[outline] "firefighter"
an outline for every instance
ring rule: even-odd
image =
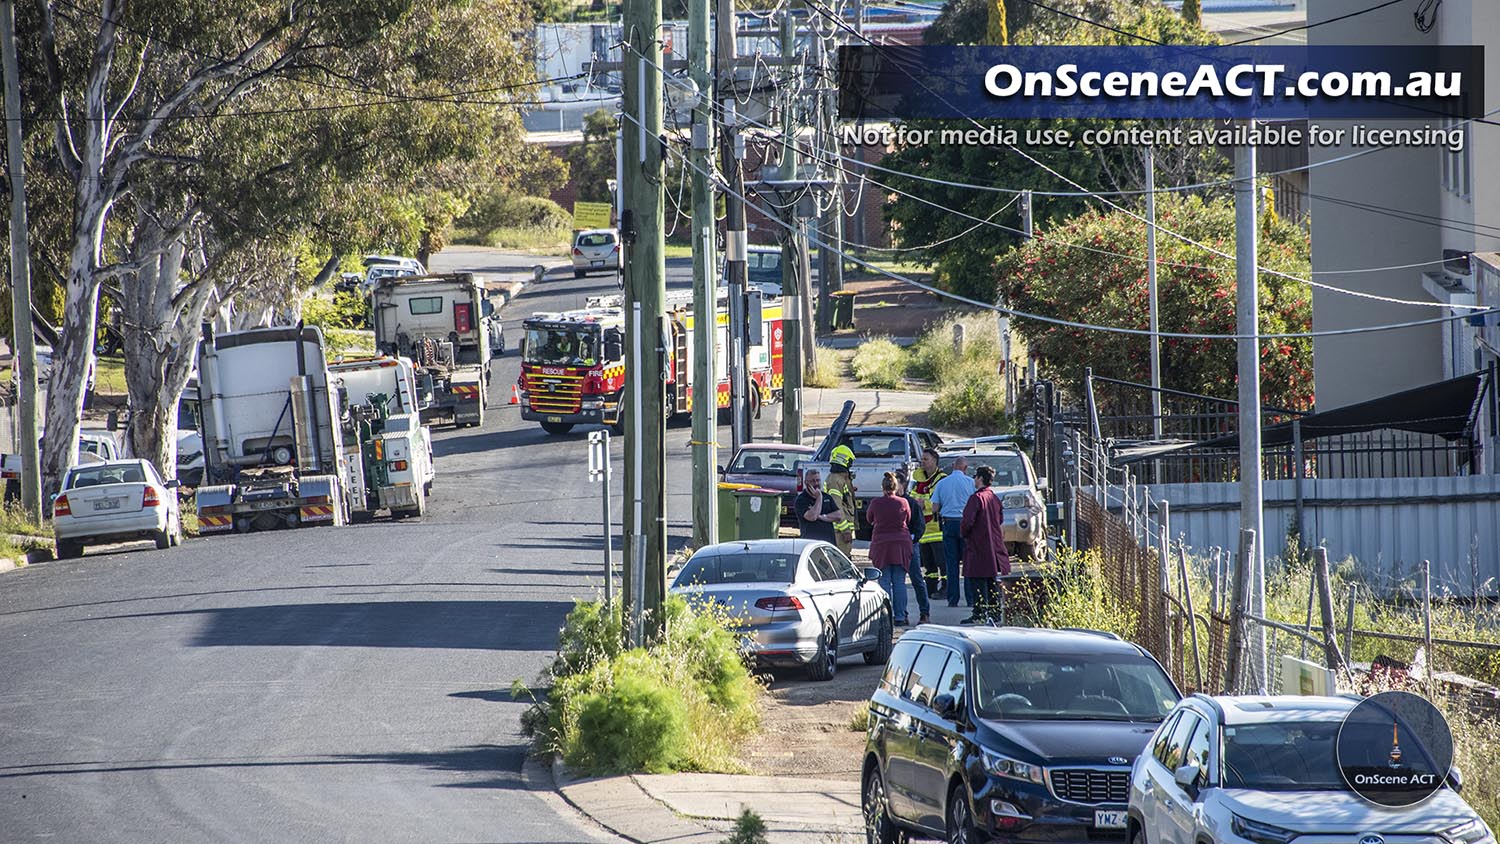
[[[935,484],[947,475],[940,470],[937,452],[929,447],[923,451],[921,465],[912,472],[910,492],[913,498],[920,502],[926,524],[924,532],[919,540],[920,560],[929,597],[940,598],[945,596],[945,585],[944,581],[945,561],[941,523],[933,516],[932,495]]]
[[[857,501],[854,494],[853,473],[854,454],[847,445],[838,445],[831,454],[829,476],[824,486],[844,515],[843,519],[834,523],[836,546],[847,556],[852,557],[852,548],[857,526]]]

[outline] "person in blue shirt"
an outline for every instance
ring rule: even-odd
[[[976,492],[973,480],[966,472],[968,465],[966,458],[961,456],[956,459],[949,475],[938,482],[933,489],[932,500],[934,516],[940,519],[948,577],[947,601],[950,607],[959,606],[959,583],[964,582],[961,575],[962,539],[960,529],[962,516],[969,499]],[[973,607],[975,603],[975,596],[972,589],[965,583],[965,597],[968,606]]]

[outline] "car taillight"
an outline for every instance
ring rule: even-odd
[[[396,460],[389,463],[391,470],[400,472],[401,471],[406,471],[408,467],[408,461],[404,460]]]
[[[61,516],[71,516],[71,510],[70,503],[66,495],[61,495],[55,500],[53,512],[54,518]]]
[[[758,599],[754,605],[760,609],[770,610],[785,609],[800,610],[804,608],[802,603],[796,596],[777,596]]]
[[[157,489],[154,486],[148,485],[144,488],[142,504],[143,508],[159,506],[161,502]]]
[[[620,246],[617,242],[611,248],[612,253],[618,253],[620,250]]]
[[[572,251],[572,254],[576,256],[582,256],[583,254],[582,250],[575,246]]]

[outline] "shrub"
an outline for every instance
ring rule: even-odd
[[[906,351],[888,339],[874,339],[861,344],[855,352],[852,362],[854,375],[861,385],[868,388],[883,389],[897,388],[903,385],[908,356]]]
[[[992,315],[985,313],[968,313],[952,316],[935,325],[921,336],[911,349],[910,375],[936,382],[941,386],[963,379],[970,369],[980,369],[994,375],[1000,358],[1000,347],[997,324]],[[962,324],[965,329],[965,343],[962,356],[953,349],[953,332],[955,324]]]
[[[837,350],[828,347],[816,346],[817,375],[806,380],[805,385],[809,387],[822,388],[837,388],[841,383],[844,366]]]
[[[599,668],[614,673],[606,688],[585,694],[578,703],[577,725],[566,743],[564,758],[570,766],[600,773],[617,773],[642,770],[656,772],[672,770],[685,756],[689,726],[688,706],[674,688],[666,667],[646,650],[632,650],[610,663],[601,663]]]
[[[544,197],[523,196],[497,191],[479,197],[471,204],[469,209],[456,223],[461,226],[473,228],[484,233],[502,228],[543,230],[550,231],[571,229],[573,222],[572,216],[557,203]]]
[[[929,410],[931,422],[936,426],[957,431],[971,431],[983,434],[1006,433],[1010,428],[1010,421],[1006,415],[1004,388],[993,372],[984,372],[973,366],[967,366],[963,376],[940,380],[940,389]]]
[[[767,844],[767,826],[762,818],[750,808],[744,808],[741,814],[736,820],[734,828],[729,837],[724,840],[723,844]]]
[[[316,293],[307,296],[302,303],[302,317],[306,324],[319,326],[327,332],[331,330],[344,330],[360,328],[368,324],[368,300],[360,294],[350,291],[338,291],[330,297]]]

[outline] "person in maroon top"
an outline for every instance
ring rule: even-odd
[[[974,614],[962,624],[989,623],[1003,623],[1003,598],[998,581],[999,577],[1010,573],[1011,565],[1003,537],[1003,510],[1001,501],[991,488],[994,476],[993,467],[979,466],[975,472],[974,481],[976,492],[966,504],[961,521],[960,530],[965,551],[962,572],[976,596]]]
[[[897,494],[898,484],[893,472],[885,472],[882,481],[883,495],[870,502],[866,508],[866,517],[871,526],[870,555],[872,565],[882,571],[882,583],[891,598],[894,623],[903,626],[908,625],[906,583],[913,547],[909,525],[911,514],[909,503]]]

